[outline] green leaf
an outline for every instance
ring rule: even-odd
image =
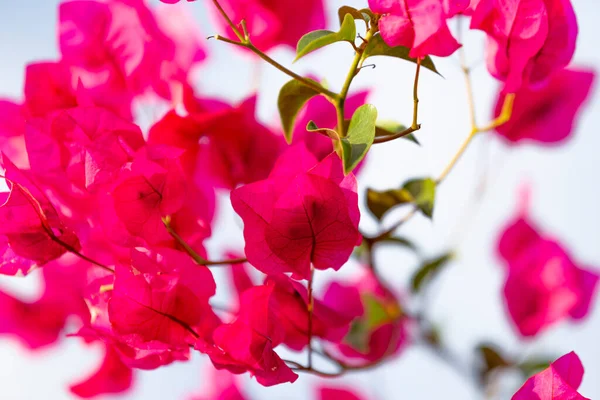
[[[406,126],[403,125],[394,121],[383,120],[377,123],[376,133],[376,137],[383,137],[393,135],[406,130]],[[409,134],[402,137],[402,139],[408,140],[419,145],[421,145],[413,134]]]
[[[429,177],[424,179],[417,179],[406,182],[402,188],[383,191],[378,191],[371,189],[367,189],[367,205],[369,209],[377,219],[381,220],[386,213],[397,206],[405,204],[415,204],[427,217],[431,218],[433,211],[435,198],[436,184],[434,180]]]
[[[339,31],[335,32],[327,30],[318,30],[305,34],[299,41],[297,45],[295,61],[316,50],[331,44],[338,42],[345,41],[353,43],[356,37],[356,27],[354,19],[351,14],[346,14],[342,23]]]
[[[554,358],[533,357],[522,362],[517,365],[517,367],[521,372],[526,379],[541,371],[549,367],[551,363]]]
[[[335,130],[327,128],[319,128],[312,120],[307,123],[306,130],[309,132],[313,132],[321,134],[330,138],[333,140],[339,141],[340,140],[339,135]]]
[[[477,351],[480,357],[483,362],[480,370],[480,374],[482,381],[485,381],[486,377],[493,371],[500,368],[504,368],[512,366],[514,364],[508,360],[502,355],[500,350],[494,345],[486,344],[482,344],[477,347]]]
[[[362,295],[363,304],[367,318],[367,326],[369,330],[373,330],[377,328],[386,323],[390,322],[390,317],[383,304],[375,297],[368,294]]]
[[[379,34],[372,37],[365,49],[365,59],[374,56],[386,56],[398,58],[416,63],[416,59],[409,57],[409,48],[402,46],[391,47],[386,44],[380,34]],[[429,56],[427,56],[421,60],[421,66],[434,72],[441,76],[437,70],[432,60]]]
[[[418,251],[416,246],[413,242],[408,239],[402,237],[398,237],[392,236],[393,237],[389,237],[381,239],[378,243],[383,244],[390,244],[408,248],[414,251]]]
[[[346,15],[348,14],[352,16],[356,20],[362,20],[368,23],[372,19],[373,15],[370,10],[366,9],[359,10],[349,6],[343,6],[338,9],[338,16],[340,25],[342,25]]]
[[[427,261],[422,264],[413,275],[411,279],[411,284],[412,292],[415,293],[419,292],[422,289],[423,285],[429,281],[440,272],[443,267],[453,258],[453,253],[449,253],[441,256],[432,260]]]
[[[285,138],[288,143],[292,143],[292,138],[295,120],[302,107],[313,97],[319,95],[318,92],[296,80],[291,80],[284,85],[279,92],[278,101],[278,107]]]
[[[432,218],[435,199],[436,186],[436,182],[430,178],[418,179],[409,181],[404,185],[404,189],[410,193],[414,197],[414,202],[417,206],[427,217]]]
[[[373,105],[365,104],[358,108],[353,115],[349,125],[347,135],[340,139],[342,151],[342,159],[344,167],[344,173],[347,174],[351,172],[365,156],[372,144],[375,137],[375,127],[377,116],[377,110]]]

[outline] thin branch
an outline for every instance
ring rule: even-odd
[[[398,139],[406,136],[416,131],[420,130],[421,126],[419,123],[416,128],[410,127],[402,131],[392,135],[386,136],[377,137],[374,139],[373,144],[379,144],[384,143]]]
[[[313,287],[313,283],[315,272],[314,266],[311,264],[310,278],[308,282],[308,302],[307,306],[308,316],[308,368],[312,368],[312,360],[313,350],[312,346],[313,328],[313,316],[314,306]]]
[[[168,217],[164,217],[162,220],[164,225],[168,232],[176,241],[180,245],[181,245],[188,254],[197,264],[207,266],[215,266],[235,264],[239,264],[247,262],[247,258],[239,258],[215,261],[207,260],[197,253],[182,237],[175,231],[171,225],[171,219]]]
[[[413,88],[413,103],[414,101],[413,110],[413,118],[411,127],[413,131],[418,129],[421,127],[418,123],[418,106],[419,102],[418,93],[418,87],[421,65],[421,58],[417,58],[417,63],[414,81]]]

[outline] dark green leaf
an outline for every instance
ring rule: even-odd
[[[417,248],[413,242],[408,239],[401,237],[395,237],[391,236],[393,237],[389,237],[381,239],[378,243],[385,244],[390,244],[408,248],[414,251],[417,251]]]
[[[410,203],[415,205],[427,216],[431,218],[432,216],[435,198],[435,192],[436,184],[434,180],[429,177],[424,179],[417,179],[406,182],[402,188],[383,191],[378,191],[371,189],[367,189],[367,206],[376,218],[381,219],[388,211],[397,206]]]
[[[343,6],[338,9],[339,24],[342,25],[346,15],[348,14],[352,16],[356,20],[362,20],[367,22],[371,19],[370,15],[352,7],[348,6]]]
[[[407,47],[401,46],[391,47],[386,44],[381,36],[382,35],[376,35],[371,38],[365,50],[365,59],[374,56],[386,56],[398,58],[415,63],[418,61],[408,56],[410,51]],[[421,66],[439,74],[431,58],[428,56],[421,60]]]
[[[481,379],[483,380],[493,371],[500,368],[504,368],[512,366],[512,362],[507,360],[504,356],[502,356],[499,349],[495,346],[486,344],[483,344],[477,347],[477,351],[482,361],[482,366],[480,372]]]
[[[409,181],[404,185],[404,189],[410,193],[414,197],[414,202],[427,217],[432,218],[435,199],[436,186],[436,182],[430,178],[424,179],[417,179]]]
[[[377,114],[377,109],[372,105],[366,104],[359,107],[353,115],[349,125],[347,135],[340,139],[342,151],[342,158],[345,174],[350,173],[366,155],[373,142],[375,137],[375,133]]]
[[[441,256],[432,260],[426,261],[413,275],[411,279],[411,286],[413,293],[419,292],[425,283],[429,281],[440,272],[443,267],[453,258],[453,253],[449,253]]]
[[[278,103],[278,107],[285,138],[288,143],[291,144],[295,120],[299,112],[309,99],[320,94],[318,92],[296,80],[291,80],[284,85],[279,92]]]
[[[390,121],[384,120],[377,123],[376,133],[376,137],[383,137],[393,135],[401,132],[407,130],[406,126],[403,125],[394,121]],[[417,144],[417,145],[421,145],[413,134],[409,134],[401,138],[407,140],[408,140]]]
[[[297,45],[295,61],[315,50],[337,42],[345,41],[353,43],[356,37],[356,27],[354,19],[352,15],[346,14],[342,23],[340,30],[336,32],[325,30],[319,30],[308,33],[300,39]]]

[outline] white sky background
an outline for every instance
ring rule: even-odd
[[[600,102],[597,84],[572,140],[557,148],[541,148],[530,146],[509,149],[494,138],[479,137],[439,191],[433,223],[417,216],[399,232],[414,237],[426,253],[433,255],[452,246],[460,236],[459,258],[436,280],[431,315],[443,330],[444,340],[460,358],[470,361],[475,344],[488,340],[527,354],[545,351],[558,356],[574,349],[580,356],[587,371],[580,393],[592,399],[600,399],[600,311],[598,295],[590,316],[582,325],[562,324],[532,342],[520,343],[509,323],[503,308],[501,295],[504,273],[493,253],[497,234],[507,219],[514,215],[519,187],[523,181],[532,183],[533,216],[545,230],[558,237],[579,263],[600,269],[600,190],[596,187],[600,168],[599,150]],[[468,133],[469,123],[464,83],[456,56],[435,61],[445,80],[424,69],[420,84],[420,120],[424,128],[418,132],[421,148],[401,140],[373,148],[360,178],[361,194],[367,186],[382,189],[396,186],[412,176],[438,176]],[[61,345],[38,353],[28,353],[11,340],[0,337],[0,400],[69,399],[67,384],[97,368],[101,349],[85,347],[76,339],[64,339]],[[31,61],[56,58],[55,30],[58,0],[0,1],[0,97],[20,98],[25,64]],[[421,349],[410,348],[397,359],[372,372],[348,375],[331,383],[358,386],[369,399],[477,399],[476,393],[452,370]],[[380,58],[374,70],[366,69],[355,79],[354,89],[374,88],[369,101],[378,107],[380,118],[409,123],[411,117],[414,64]],[[238,101],[250,94],[256,67],[247,55],[241,55],[224,43],[208,41],[209,60],[196,73],[199,93]],[[178,364],[155,371],[138,373],[135,389],[120,398],[134,400],[182,399],[202,385],[201,369],[207,358],[196,354],[190,363]],[[353,54],[348,45],[339,44],[301,60],[293,66],[294,70],[324,77],[335,90],[341,86]],[[600,68],[598,46],[600,6],[596,0],[572,0],[581,26],[575,64]],[[465,41],[468,58],[475,67],[473,75],[479,123],[488,121],[497,87],[484,68],[481,33],[469,31]],[[277,121],[275,104],[278,90],[288,78],[267,65],[260,65],[259,115],[270,123]],[[246,378],[242,382],[255,399],[307,399],[317,379],[303,374],[296,384],[265,389]],[[417,262],[411,254],[398,250],[386,250],[379,253],[384,276],[400,289],[404,287]],[[242,244],[240,224],[228,210],[217,219],[209,248],[216,256],[223,245]],[[37,276],[21,279],[0,277],[0,287],[19,290],[26,295],[34,295]],[[200,23],[204,35],[215,33],[206,15],[209,0],[186,4]],[[472,199],[477,183],[485,169],[489,169],[489,189],[480,207],[474,207]],[[336,10],[341,5],[366,7],[366,0],[327,0],[330,26],[337,24]],[[271,54],[285,65],[291,65],[293,52],[280,49]],[[365,212],[361,227],[374,233],[376,226]],[[351,275],[357,266],[344,267],[341,275]],[[322,274],[316,275],[322,283],[328,279]]]

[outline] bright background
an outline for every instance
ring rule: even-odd
[[[504,276],[501,265],[494,255],[495,240],[504,223],[514,214],[520,186],[526,181],[532,188],[532,214],[542,228],[562,241],[579,263],[600,269],[600,192],[595,185],[598,180],[600,139],[600,104],[597,84],[571,141],[554,149],[526,146],[510,149],[494,137],[479,137],[439,192],[433,223],[417,216],[399,232],[415,238],[426,254],[433,255],[458,245],[458,259],[435,281],[430,316],[442,327],[444,341],[463,362],[472,362],[474,345],[489,340],[520,354],[548,353],[558,356],[574,349],[580,355],[587,371],[580,392],[587,397],[600,400],[600,297],[584,324],[563,323],[531,342],[520,343],[504,312],[501,294]],[[424,70],[420,85],[420,120],[424,128],[417,132],[422,148],[401,140],[385,146],[375,146],[359,179],[363,193],[367,186],[381,189],[396,186],[411,176],[438,176],[468,133],[468,115],[464,84],[456,56],[435,61],[444,78]],[[11,340],[0,337],[0,400],[70,399],[66,386],[95,369],[102,353],[99,347],[85,347],[78,339],[64,339],[60,345],[37,353],[28,353]],[[468,382],[424,349],[412,346],[397,359],[373,371],[349,375],[330,383],[359,387],[368,399],[478,399]],[[25,66],[28,62],[57,58],[55,30],[58,0],[0,1],[0,96],[20,99]],[[288,78],[267,65],[260,65],[221,42],[207,41],[210,58],[195,74],[200,93],[238,101],[250,94],[260,73],[259,115],[267,123],[277,123],[275,104],[277,91]],[[409,123],[412,111],[413,63],[376,58],[377,69],[366,69],[356,78],[354,89],[373,88],[369,101],[377,106],[381,118]],[[121,399],[182,399],[207,383],[201,376],[207,358],[196,354],[190,363],[173,365],[153,372],[140,372],[134,389]],[[596,0],[572,0],[581,26],[574,64],[600,69],[598,46],[600,6]],[[479,123],[489,120],[497,84],[487,75],[483,60],[483,36],[478,32],[469,32],[464,41],[470,64],[475,67],[473,75]],[[298,72],[321,75],[336,89],[341,86],[353,54],[347,45],[339,44],[301,60],[292,67]],[[266,389],[245,378],[242,383],[254,399],[308,399],[319,379],[303,374],[296,384]],[[416,257],[402,250],[384,250],[379,253],[384,276],[402,290],[416,265]],[[240,222],[226,209],[216,222],[209,248],[217,255],[223,244],[242,246]],[[36,295],[36,276],[23,279],[0,277],[0,287],[20,292],[25,298]],[[206,14],[209,0],[185,4],[199,21],[203,35],[216,33]],[[343,4],[365,8],[366,0],[327,0],[330,27],[337,23],[336,10]],[[293,52],[283,48],[270,54],[285,65],[291,65]],[[509,379],[507,392],[498,393],[498,398],[509,398],[520,382]],[[479,205],[473,197],[482,180],[488,188]],[[376,226],[365,212],[361,227],[375,233]],[[349,264],[341,273],[350,275],[358,268]],[[328,279],[319,273],[316,278],[322,283]],[[217,301],[223,300],[226,293],[219,293]],[[228,205],[224,197],[222,210]]]

